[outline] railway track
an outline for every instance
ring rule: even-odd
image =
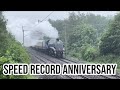
[[[40,64],[41,62],[46,64],[47,63],[54,63],[59,64],[57,63],[64,64],[65,62],[59,60],[54,58],[54,59],[51,57],[48,56],[48,57],[45,55],[46,56],[42,55],[40,54],[42,53],[38,54],[39,53],[35,51],[31,49],[30,51],[29,49],[30,54],[33,56],[35,57],[33,58],[37,58],[36,59]],[[65,75],[61,75],[59,76],[63,78],[61,79],[90,79],[88,78],[83,76],[79,76]],[[47,58],[49,57],[49,59]],[[51,77],[50,75],[49,77]],[[53,75],[52,77],[54,77]],[[38,57],[38,55],[39,55],[39,56]],[[56,60],[58,61],[55,61]],[[48,76],[47,75],[47,77],[48,77]]]
[[[41,63],[53,63],[57,64],[60,63],[58,64],[72,63],[86,63],[82,61],[76,62],[78,61],[73,61],[72,59],[72,61],[68,59],[59,59],[46,55],[43,53],[37,51],[31,48],[28,48],[29,54],[30,52],[33,58],[33,55],[35,59],[36,57],[36,59],[39,63],[43,62]],[[89,75],[75,75],[77,76],[71,75],[61,75],[59,76],[63,79],[120,79],[120,75],[108,75],[110,76],[106,75],[97,75],[99,76],[91,75],[87,76]]]
[[[120,79],[120,74],[117,73],[116,75],[99,75],[98,74],[99,78],[104,77],[106,79]],[[79,62],[71,60],[67,59],[60,59],[63,61],[67,63],[84,63],[86,62],[78,61]],[[96,76],[93,77],[98,78]],[[91,76],[90,74],[89,76]]]
[[[59,75],[60,76],[56,75],[51,75],[53,76],[49,75],[42,75],[38,78],[41,79],[46,79],[44,78],[49,79],[55,79],[53,78],[58,79],[56,78],[61,79],[73,79],[75,78],[68,76],[70,75],[63,75],[65,76]],[[41,56],[36,55],[32,52],[34,51],[30,51],[31,56],[36,60],[38,60],[36,61],[42,64],[43,62],[45,64],[49,62],[49,63],[53,63],[55,62],[50,62],[49,60],[42,57],[41,59]]]

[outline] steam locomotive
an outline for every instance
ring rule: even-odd
[[[57,38],[58,39],[50,39],[46,41],[44,40],[40,40],[34,47],[35,49],[45,53],[51,56],[58,58],[64,58],[65,54],[65,51],[63,42]]]

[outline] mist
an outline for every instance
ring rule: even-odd
[[[26,46],[30,46],[35,45],[38,40],[42,40],[44,36],[45,36],[52,38],[60,37],[58,36],[58,32],[55,28],[54,29],[48,21],[39,22],[38,24],[37,20],[41,20],[40,21],[46,17],[51,11],[35,11],[37,12],[33,11],[5,11],[4,14],[5,18],[8,19],[7,26],[7,30],[13,34],[11,35],[14,35],[17,41],[18,40],[22,45],[23,43],[23,38],[22,25],[24,30],[28,30],[29,31],[25,31],[24,45]],[[68,18],[69,14],[70,11],[55,11],[52,15],[48,16],[50,17],[45,20],[48,20],[49,18],[53,20],[65,20],[63,19]],[[79,11],[82,13],[93,13],[97,15],[104,15],[102,16],[114,15],[118,12],[116,11]],[[73,12],[77,13],[79,12],[75,11]]]
[[[38,22],[40,23],[36,22],[31,22],[29,18],[18,18],[18,17],[13,20],[15,21],[8,20],[7,26],[7,30],[14,35],[15,39],[21,43],[22,45],[23,43],[23,34],[22,27],[23,25],[23,30],[25,30],[24,33],[24,46],[31,46],[35,45],[38,41],[43,39],[44,36],[51,38],[55,38],[59,37],[58,35],[58,31],[53,27],[52,26],[48,21]]]

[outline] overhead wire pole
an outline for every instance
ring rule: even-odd
[[[66,56],[68,52],[67,47],[67,27],[66,29],[67,24],[66,21],[64,26],[65,26],[64,30],[65,28],[65,50],[66,54],[65,52],[66,55],[64,56]],[[69,13],[68,11],[67,13]]]
[[[65,24],[65,49],[66,53],[64,54],[66,54],[65,57],[67,54],[67,38],[66,27],[66,22]]]
[[[22,25],[23,37],[23,47],[24,45],[24,30]]]
[[[24,32],[26,31],[30,31],[28,30],[24,30],[24,27],[23,29],[24,26],[22,26],[23,37],[23,45],[24,47],[24,43],[25,39],[24,38],[27,36],[29,35],[27,35],[25,36]]]

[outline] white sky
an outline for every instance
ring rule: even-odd
[[[8,19],[7,25],[8,31],[9,31],[14,35],[16,39],[22,43],[23,37],[22,26],[24,26],[24,30],[29,30],[33,29],[34,31],[35,26],[38,24],[38,20],[42,20],[52,12],[53,11],[5,11],[4,14],[5,18]],[[69,12],[72,12],[70,11],[54,11],[46,20],[50,19],[49,18],[54,20],[67,18],[69,16]],[[49,26],[49,22],[42,22],[44,23],[40,23],[40,27],[37,29],[43,33],[44,32],[46,34],[54,36],[57,34],[55,33],[54,33],[51,31],[51,33],[48,31],[52,30],[53,30],[53,28],[50,24]],[[97,14],[99,15],[108,16],[108,15],[112,16],[116,14],[118,12],[116,11],[81,11],[81,13],[93,13],[97,15]],[[25,38],[25,45],[32,45],[35,40],[32,39],[30,35],[30,33],[31,31],[27,32],[25,32],[25,35],[27,35]],[[77,11],[74,12],[77,13]],[[33,26],[34,28],[32,28]]]
[[[10,20],[16,17],[23,18],[28,18],[32,20],[32,21],[36,20],[35,21],[39,19],[40,20],[41,20],[47,16],[51,11],[5,11],[4,14],[7,19]],[[68,13],[73,11],[54,11],[47,19],[51,18],[52,19],[54,20],[59,19],[63,19],[68,17]],[[116,11],[79,11],[82,13],[93,13],[97,15],[101,15],[106,16],[111,15],[112,16],[116,14],[118,12]],[[76,11],[75,11],[76,13],[78,12]]]

